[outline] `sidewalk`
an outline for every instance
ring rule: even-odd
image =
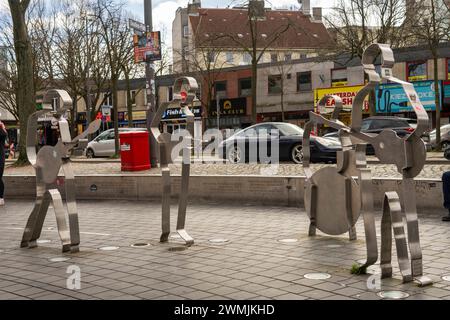
[[[276,176],[285,176],[289,177],[298,176],[304,176],[303,166],[299,165],[284,163],[280,164],[276,171],[268,170],[271,166],[256,164],[241,164],[237,165],[231,164],[218,164],[210,163],[202,164],[196,163],[191,166],[191,174],[195,176],[261,176],[262,172],[270,172]],[[76,175],[118,175],[131,176],[141,175],[158,176],[162,174],[159,168],[141,172],[121,172],[121,165],[119,161],[73,160],[72,166]],[[440,181],[443,173],[450,170],[450,160],[444,164],[427,164],[417,179],[434,179]],[[391,165],[369,164],[375,178],[402,178],[395,166]],[[35,171],[31,166],[23,167],[11,167],[12,163],[7,163],[5,171],[5,176],[19,176],[23,175],[30,176],[35,176]],[[171,165],[173,175],[181,175],[181,165]],[[328,166],[324,164],[315,164],[311,166],[315,170]]]
[[[25,223],[34,203],[13,200],[0,210],[0,299],[59,299],[169,299],[206,300],[229,299],[275,299],[279,300],[328,299],[379,299],[378,292],[386,290],[400,290],[408,294],[410,299],[450,299],[450,282],[442,281],[441,276],[449,275],[450,253],[449,225],[440,221],[441,212],[430,213],[421,217],[421,227],[425,274],[432,277],[435,282],[434,287],[420,288],[413,284],[402,284],[395,258],[393,262],[395,278],[383,280],[380,289],[371,290],[366,286],[369,275],[361,276],[351,275],[349,271],[353,263],[365,257],[365,242],[362,222],[357,225],[359,241],[349,242],[346,236],[334,237],[319,235],[315,238],[307,238],[308,220],[305,213],[293,208],[263,207],[217,203],[195,203],[188,207],[187,230],[196,240],[196,244],[187,250],[175,238],[171,244],[159,244],[160,228],[160,204],[152,202],[123,202],[113,201],[79,202],[81,239],[81,253],[73,255],[62,255],[53,217],[50,211],[43,230],[40,247],[32,250],[18,248]],[[66,288],[68,266],[80,267],[81,273],[81,290],[70,290]],[[325,280],[307,280],[304,275],[318,272],[328,273],[332,278]],[[150,243],[149,247],[135,248],[129,246],[138,242]],[[97,249],[106,246],[120,247],[114,251],[102,251]],[[69,258],[63,262],[51,262],[50,258]],[[229,239],[226,244],[215,244],[217,239]],[[298,242],[279,242],[284,239],[293,239]],[[375,267],[371,272],[380,270]]]

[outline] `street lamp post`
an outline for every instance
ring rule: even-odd
[[[156,111],[155,90],[156,92],[155,83],[155,73],[154,66],[153,62],[146,61],[146,76],[147,112],[147,127],[150,132],[151,124],[155,116]],[[152,15],[152,0],[144,0],[144,5],[145,23],[147,30],[147,32],[151,32],[153,28]],[[149,138],[150,148],[150,155],[151,167],[155,168],[158,164],[158,158],[157,151],[158,153],[157,143],[155,139],[151,133]]]

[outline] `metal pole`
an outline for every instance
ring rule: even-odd
[[[150,62],[146,62],[146,76],[147,112],[147,127],[150,133],[151,131],[151,124],[155,116],[156,111],[155,90],[156,92],[155,83],[155,75],[154,64]],[[158,152],[157,143],[155,139],[152,134],[149,135],[150,151],[150,155],[151,167],[154,168],[158,166]],[[152,0],[144,0],[145,23],[147,28],[147,32],[151,32],[153,28],[152,17]]]
[[[217,125],[219,132],[220,130],[220,97],[217,93],[216,98],[217,115]]]
[[[88,128],[91,122],[91,99],[89,83],[90,71],[90,59],[89,38],[88,23],[89,17],[88,19],[88,15],[86,12],[86,41],[87,53],[86,72],[85,87],[87,95],[86,104],[86,129]],[[90,140],[91,136],[90,134],[87,139]]]

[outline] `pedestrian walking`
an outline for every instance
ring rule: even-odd
[[[443,217],[442,220],[447,222],[450,221],[450,171],[444,173],[442,178],[443,184],[444,205],[444,207],[449,211],[447,216]]]
[[[4,198],[4,187],[3,176],[5,165],[5,146],[7,135],[7,131],[5,126],[3,122],[0,121],[0,206],[4,206],[5,205]]]

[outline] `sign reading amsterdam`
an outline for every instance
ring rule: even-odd
[[[405,92],[401,84],[386,84],[378,86],[376,104],[378,113],[391,113],[414,112]],[[434,111],[436,110],[434,81],[420,81],[413,83],[420,100],[426,111]],[[439,91],[442,92],[440,82],[439,84]]]
[[[220,116],[245,116],[247,108],[247,98],[238,98],[236,99],[228,99],[220,100]],[[211,101],[210,117],[217,117],[217,108],[215,107],[217,104],[217,100]]]
[[[354,99],[359,91],[365,87],[363,86],[347,86],[345,87],[341,87],[318,89],[315,90],[315,97],[316,105],[320,101],[326,96],[332,95],[340,97],[342,99],[343,107],[344,111],[351,111],[353,105]],[[329,111],[333,111],[335,107],[335,103],[334,99],[329,99],[326,104],[326,108]],[[364,104],[364,110],[367,111],[369,110],[369,103],[367,97]]]
[[[160,32],[148,32],[140,34],[135,34],[133,37],[134,45],[134,49],[135,63],[150,62],[161,60],[161,37]]]

